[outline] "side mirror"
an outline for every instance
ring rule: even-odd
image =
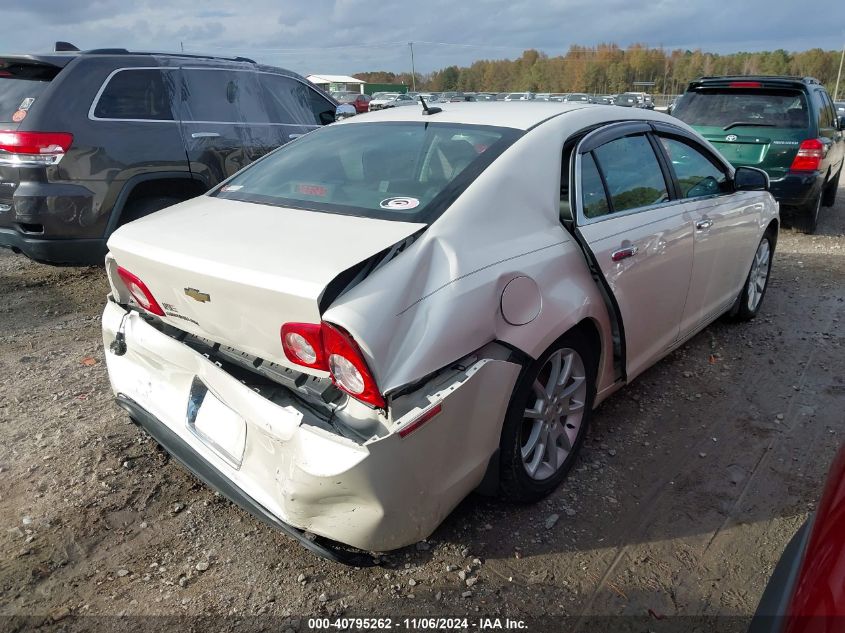
[[[341,104],[336,107],[335,113],[334,120],[339,121],[350,117],[355,115],[356,111],[355,107],[349,104]]]
[[[768,191],[770,186],[769,177],[765,171],[756,168],[743,166],[736,168],[734,176],[734,186],[736,191]]]

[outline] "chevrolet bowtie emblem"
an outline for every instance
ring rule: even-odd
[[[192,288],[184,288],[184,293],[188,296],[197,301],[203,303],[210,301],[210,295],[206,293],[200,292],[199,290]]]

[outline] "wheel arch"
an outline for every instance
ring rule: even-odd
[[[105,234],[106,239],[120,224],[120,220],[126,207],[131,201],[142,198],[163,196],[180,198],[184,200],[203,194],[208,190],[207,182],[188,172],[156,172],[137,175],[127,180],[121,188],[113,204]]]

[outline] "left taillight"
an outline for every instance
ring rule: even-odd
[[[0,164],[15,166],[28,166],[51,165],[57,164],[70,148],[73,141],[73,134],[61,132],[24,132],[0,130]]]
[[[122,267],[118,266],[117,273],[131,295],[141,308],[153,314],[160,316],[165,316],[164,311],[159,304],[144,282],[134,274]]]
[[[356,399],[376,407],[383,408],[387,405],[382,395],[358,345],[350,335],[339,327],[326,322],[319,324],[297,323],[285,323],[281,329],[282,346],[288,360],[298,365],[330,372],[333,384]]]

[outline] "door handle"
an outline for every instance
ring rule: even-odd
[[[206,138],[219,138],[221,133],[213,132],[195,132],[191,134],[191,137],[195,139]]]
[[[304,136],[304,134],[302,133],[293,133],[288,135],[288,138],[292,140]]]
[[[613,262],[618,262],[624,259],[629,258],[635,255],[638,251],[638,246],[629,246],[620,249],[613,252],[611,256]]]
[[[706,230],[712,227],[713,221],[707,218],[697,221],[695,224],[695,229],[701,231]]]

